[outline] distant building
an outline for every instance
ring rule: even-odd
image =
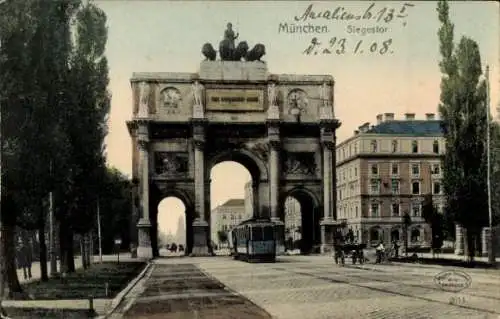
[[[285,239],[292,238],[293,240],[297,240],[301,238],[301,234],[302,220],[300,203],[293,197],[290,196],[286,198],[284,206],[285,214],[284,222],[285,224]]]
[[[232,229],[231,228],[238,224],[244,220],[251,218],[251,214],[249,216],[245,210],[245,203],[244,199],[231,199],[212,210],[211,215],[211,239],[216,245],[220,245],[220,243],[217,235],[219,231],[228,232]]]
[[[176,238],[176,242],[177,244],[186,245],[186,238],[185,219],[185,215],[183,214],[179,216],[177,224],[177,228],[175,238]]]
[[[250,181],[245,184],[244,193],[244,198],[245,214],[248,216],[253,216],[253,209],[254,199],[252,185],[252,181]]]
[[[432,194],[434,204],[442,213],[445,202],[443,191],[441,162],[445,149],[445,142],[441,128],[441,121],[435,119],[434,114],[426,114],[426,120],[415,120],[415,114],[407,113],[403,120],[395,120],[393,112],[377,115],[377,124],[371,127],[369,122],[359,127],[352,137],[341,143],[336,147],[337,191],[337,218],[346,220],[360,242],[372,244],[380,240],[387,242],[403,241],[402,216],[406,213],[410,214],[412,223],[408,231],[409,245],[430,245],[431,235],[429,227],[422,218],[422,205],[425,195]]]

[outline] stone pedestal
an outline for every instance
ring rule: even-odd
[[[334,234],[335,232],[337,227],[337,223],[331,218],[325,218],[320,222],[321,234],[321,253],[323,254],[332,252],[334,247]]]
[[[197,256],[211,256],[208,246],[209,230],[209,226],[207,222],[201,219],[198,219],[193,222],[193,247],[190,256],[194,257]]]
[[[271,217],[271,220],[274,224],[274,228],[276,243],[276,254],[279,255],[284,254],[285,250],[285,233],[284,235],[285,226],[284,222],[280,219],[276,217]]]
[[[150,238],[151,224],[149,220],[145,219],[141,219],[137,225],[138,231],[138,239],[137,256],[138,258],[149,259],[153,258],[153,252]]]
[[[464,253],[464,238],[463,229],[460,225],[456,224],[455,227],[456,227],[455,234],[455,254],[458,255],[463,255]]]

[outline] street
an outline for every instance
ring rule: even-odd
[[[155,317],[168,318],[265,318],[265,313],[259,311],[258,306],[275,318],[446,318],[498,318],[500,314],[500,273],[496,270],[467,269],[463,270],[473,279],[470,287],[458,293],[443,291],[434,281],[434,275],[451,268],[402,264],[376,264],[352,265],[348,262],[344,267],[334,265],[331,256],[281,256],[276,264],[251,264],[233,260],[228,257],[196,258],[165,258],[154,261],[155,267],[139,293],[130,301],[127,318]],[[223,296],[235,298],[240,295],[254,303],[257,307],[243,300],[218,304],[214,301],[208,301],[201,305],[194,301],[202,295]],[[179,312],[170,300],[195,298],[184,307],[177,306]],[[192,282],[186,286],[173,285],[168,281],[179,280],[180,276]],[[140,303],[147,303],[149,298],[150,304],[141,311],[131,311]],[[202,284],[209,276],[220,284]],[[178,269],[177,277],[172,269]],[[164,311],[171,311],[169,317]],[[152,292],[156,297],[150,298]]]

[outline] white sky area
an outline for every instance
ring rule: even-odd
[[[317,12],[343,7],[345,11],[362,14],[371,5],[372,1],[320,1],[316,2],[294,1],[166,1],[131,0],[127,1],[98,0],[94,1],[107,15],[109,32],[106,53],[109,62],[112,99],[108,136],[106,140],[108,164],[116,167],[127,174],[131,173],[131,142],[125,123],[132,117],[132,98],[130,80],[133,72],[197,72],[202,57],[201,46],[209,41],[216,49],[228,22],[232,22],[234,30],[239,33],[238,41],[247,41],[250,47],[261,42],[267,47],[264,58],[271,73],[292,74],[329,74],[335,78],[335,114],[343,124],[337,133],[339,142],[351,136],[353,131],[364,122],[374,122],[378,113],[393,112],[399,119],[407,112],[416,113],[417,120],[423,118],[425,113],[436,113],[439,101],[441,76],[438,64],[440,57],[437,31],[439,27],[435,1],[376,1],[372,12],[378,12],[385,7],[399,13],[404,3],[410,3],[415,6],[406,9],[409,16],[403,19],[395,19],[387,24],[372,21],[310,20],[303,22],[294,21],[294,17],[301,17],[310,3]],[[450,1],[450,17],[455,26],[455,43],[464,35],[478,42],[483,64],[490,64],[491,98],[493,110],[498,105],[499,63],[499,4],[493,1]],[[211,194],[212,208],[231,198],[244,198],[244,183],[250,179],[248,171],[237,164],[221,163],[212,170],[212,187]],[[346,38],[347,53],[342,55],[304,55],[303,52],[311,42],[312,37],[317,37],[320,42],[329,43],[332,38]],[[166,200],[160,206],[160,226],[175,231],[179,214],[185,214],[179,201]],[[326,25],[329,32],[320,34],[304,34],[279,32],[279,25],[285,23]],[[368,53],[368,46],[362,53],[354,53],[355,44],[362,40],[364,44],[376,42],[380,43],[392,38],[391,54],[382,55]],[[387,31],[381,34],[353,34],[348,27],[385,27]]]

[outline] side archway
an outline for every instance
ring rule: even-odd
[[[167,188],[155,185],[151,191],[150,200],[150,217],[152,225],[151,236],[151,242],[153,250],[153,257],[159,257],[158,232],[158,209],[160,202],[164,199],[171,197],[179,199],[183,204],[185,208],[185,213],[186,241],[185,254],[188,255],[192,252],[193,242],[193,230],[192,225],[195,217],[194,210],[194,196],[187,191],[176,187],[165,189]]]
[[[323,216],[319,200],[315,193],[306,187],[295,187],[281,194],[280,199],[280,218],[285,224],[285,229],[290,223],[290,218],[296,219],[296,217],[288,215],[286,204],[288,198],[292,197],[300,204],[299,223],[300,242],[298,246],[301,254],[309,254],[315,252],[317,247],[318,251],[321,243],[321,233],[320,222]],[[292,222],[294,225],[296,222]]]

